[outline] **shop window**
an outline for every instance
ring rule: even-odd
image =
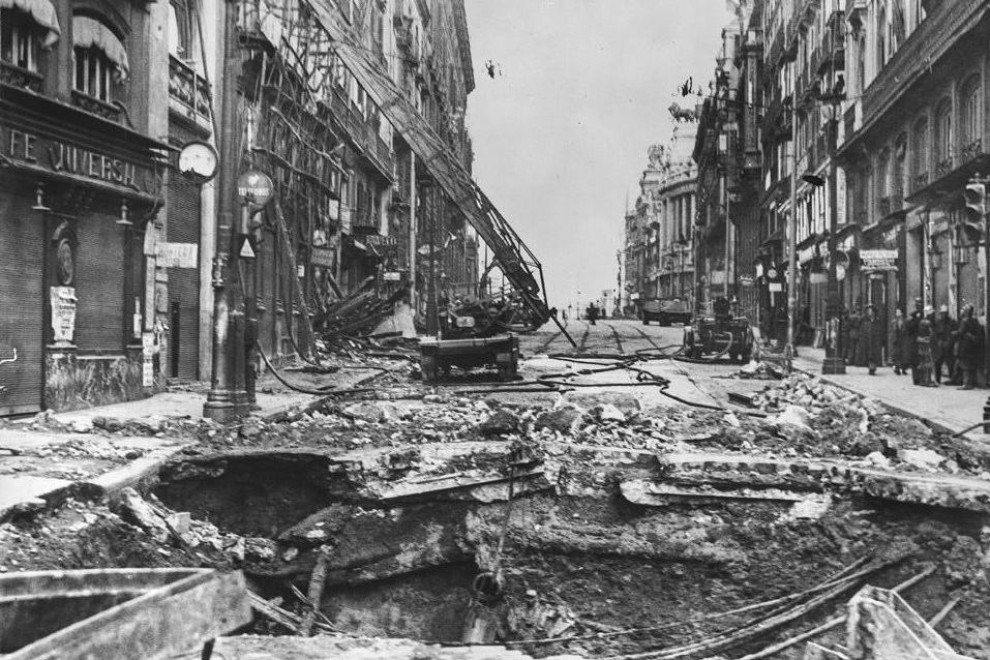
[[[74,70],[73,87],[78,92],[106,103],[113,102],[115,86],[125,79],[128,71],[128,61],[125,49],[120,39],[106,24],[87,16],[75,16],[73,20],[74,60]]]
[[[0,3],[0,61],[30,71],[37,71],[39,51],[51,47],[58,39],[60,30],[54,6],[47,0],[36,0],[32,3],[25,0],[7,0]]]

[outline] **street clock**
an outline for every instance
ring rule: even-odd
[[[178,157],[178,167],[180,174],[187,178],[198,183],[204,183],[214,178],[218,165],[218,156],[216,150],[206,142],[198,141],[193,141],[186,144],[181,150]]]

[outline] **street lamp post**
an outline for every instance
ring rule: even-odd
[[[788,319],[786,352],[789,372],[792,366],[791,361],[795,353],[795,327],[797,315],[797,265],[796,242],[797,221],[796,217],[797,205],[796,193],[797,183],[797,99],[792,97],[791,106],[791,134],[790,211],[788,218],[787,232],[788,236],[788,261],[787,282],[788,304]]]
[[[829,190],[829,230],[828,245],[829,263],[827,279],[826,320],[826,356],[822,365],[822,374],[840,375],[846,373],[846,367],[842,352],[842,310],[837,273],[838,231],[837,187],[838,181],[836,155],[838,143],[838,119],[837,114],[839,106],[836,97],[831,99],[832,115],[830,124],[830,157],[828,186]]]
[[[240,161],[236,136],[240,128],[237,118],[237,88],[241,65],[237,25],[238,3],[234,0],[226,0],[224,22],[224,68],[220,120],[220,143],[221,151],[219,179],[216,252],[213,269],[214,306],[211,385],[204,408],[204,417],[224,422],[246,416],[251,408],[244,382],[244,311],[237,298],[238,254],[235,244],[237,233],[235,226],[237,165]]]

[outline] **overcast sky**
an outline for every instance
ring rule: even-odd
[[[551,305],[562,308],[575,301],[577,290],[584,304],[616,284],[616,251],[621,247],[626,197],[634,202],[651,143],[666,143],[672,133],[667,107],[680,98],[676,88],[690,76],[707,86],[715,65],[721,29],[731,17],[724,0],[465,0],[477,86],[468,101],[468,122],[475,149],[475,179],[543,263]],[[492,60],[500,71],[493,80],[485,71],[485,63]]]

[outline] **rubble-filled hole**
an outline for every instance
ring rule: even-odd
[[[759,602],[798,594],[859,562],[889,563],[860,581],[888,588],[919,572],[930,561],[938,570],[905,596],[923,617],[931,617],[953,598],[961,598],[941,630],[955,647],[977,658],[990,658],[990,633],[981,632],[985,606],[990,603],[981,533],[988,522],[986,515],[911,505],[894,505],[870,498],[835,498],[829,508],[811,517],[795,516],[791,502],[738,499],[715,503],[686,499],[661,506],[632,505],[608,487],[575,495],[547,491],[521,495],[514,502],[501,559],[507,584],[502,597],[483,611],[491,619],[484,636],[472,641],[512,643],[554,637],[568,638],[555,644],[522,644],[534,656],[573,651],[588,656],[630,653],[702,639],[751,620],[745,615],[701,622],[689,620]],[[260,456],[224,458],[222,463],[201,461],[164,472],[155,492],[167,506],[206,518],[226,531],[265,536],[278,541],[271,564],[245,568],[258,593],[302,612],[303,605],[291,588],[306,594],[321,545],[329,548],[327,577],[319,609],[333,628],[348,633],[447,642],[463,642],[473,597],[471,586],[479,572],[492,569],[505,515],[505,501],[473,501],[469,491],[417,503],[384,502],[343,490],[350,476],[330,473],[321,460],[277,453],[270,461]],[[856,585],[796,622],[806,629],[837,615]],[[736,652],[750,651],[788,634],[781,630],[739,647]],[[685,625],[659,631],[611,636],[614,631],[680,623]],[[274,626],[260,625],[259,630],[285,633]]]
[[[188,511],[193,517],[211,522],[224,530],[244,535],[275,537],[282,530],[308,515],[326,506],[330,479],[325,456],[288,452],[284,453],[254,453],[210,457],[202,460],[182,461],[166,467],[159,476],[160,481],[152,491],[166,505],[175,511]]]

